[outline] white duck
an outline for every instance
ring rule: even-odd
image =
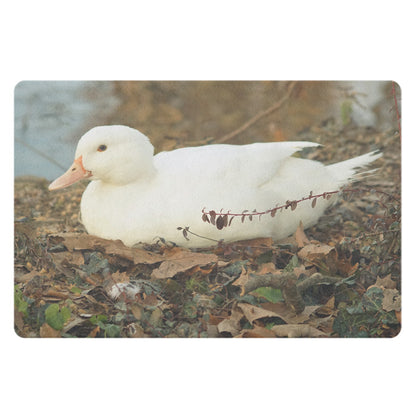
[[[87,132],[78,143],[74,162],[67,172],[50,184],[49,190],[64,188],[83,178],[88,178],[92,180],[84,192],[81,202],[81,213],[82,221],[88,233],[107,239],[121,239],[128,247],[140,242],[153,243],[158,236],[186,247],[202,247],[216,244],[211,239],[229,242],[260,237],[285,238],[294,232],[301,220],[305,228],[315,224],[324,211],[336,198],[329,200],[319,198],[313,209],[310,201],[300,202],[295,210],[288,209],[278,210],[275,216],[267,215],[242,223],[239,217],[233,219],[232,225],[220,229],[201,220],[202,209],[236,213],[241,213],[245,210],[261,212],[272,208],[289,200],[299,200],[310,195],[311,190],[314,194],[337,190],[354,178],[356,170],[379,158],[381,153],[369,153],[346,161],[326,166],[319,162],[290,156],[301,148],[319,146],[314,143],[301,141],[268,143],[256,143],[242,146],[221,144],[179,149],[154,155],[154,149],[148,138],[137,130],[124,126],[113,125],[96,127]],[[185,239],[178,227],[187,227],[193,232],[209,239],[188,234],[189,240]]]

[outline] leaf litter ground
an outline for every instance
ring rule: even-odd
[[[266,238],[228,244],[216,244],[211,249],[197,250],[182,249],[162,240],[152,244],[129,249],[119,241],[110,241],[86,234],[78,219],[79,202],[86,183],[77,184],[58,193],[48,192],[46,180],[34,178],[18,178],[15,184],[15,327],[21,337],[389,337],[399,334],[401,324],[400,237],[400,140],[393,131],[380,133],[367,129],[350,126],[342,131],[329,123],[304,132],[296,139],[316,141],[317,135],[326,148],[313,150],[307,156],[327,163],[343,160],[369,151],[369,143],[374,143],[385,154],[376,164],[378,173],[353,186],[366,191],[356,192],[343,199],[324,216],[315,227],[304,231],[300,225],[294,235],[284,241],[276,242]]]

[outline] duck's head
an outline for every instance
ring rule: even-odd
[[[137,130],[121,125],[101,126],[93,128],[81,137],[76,150],[74,163],[64,174],[49,185],[49,190],[54,190],[66,187],[84,178],[89,178],[116,185],[124,185],[135,181],[142,177],[145,179],[154,173],[153,158],[154,149],[148,138]]]

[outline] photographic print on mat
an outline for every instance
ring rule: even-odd
[[[401,330],[401,87],[391,81],[24,81],[15,86],[15,331],[20,337],[180,338],[395,337]]]

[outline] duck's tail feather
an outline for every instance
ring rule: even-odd
[[[380,158],[383,154],[379,151],[375,151],[354,158],[326,166],[335,177],[338,181],[340,186],[344,185],[352,181],[356,181],[368,176],[376,171],[377,169],[370,170],[361,172],[357,172],[358,170],[363,168],[367,165]]]

